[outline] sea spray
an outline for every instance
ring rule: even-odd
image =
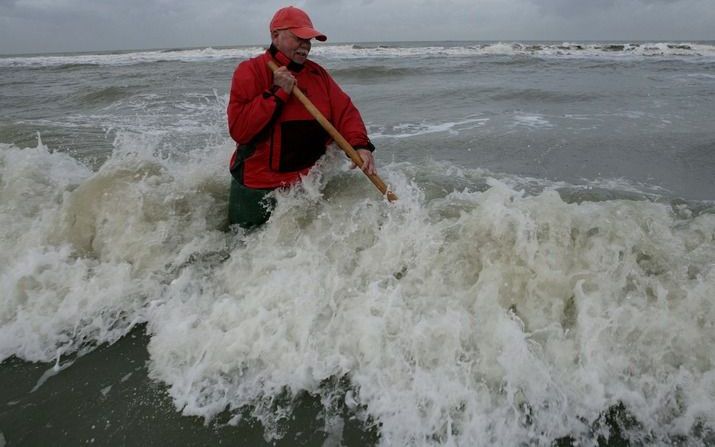
[[[392,206],[368,198],[343,184],[339,190],[314,188],[320,177],[307,178],[304,188],[277,194],[277,210],[268,225],[257,231],[238,235],[242,242],[230,250],[230,259],[211,271],[186,269],[167,289],[167,301],[152,310],[151,375],[169,384],[169,391],[184,413],[212,418],[228,408],[231,413],[247,408],[266,426],[268,439],[279,437],[292,405],[280,410],[270,403],[281,397],[323,392],[320,384],[335,377],[349,378],[351,399],[361,418],[380,420],[381,444],[392,445],[548,443],[558,438],[593,439],[592,426],[609,407],[623,404],[641,424],[630,439],[642,441],[692,435],[697,426],[712,427],[712,377],[713,308],[709,301],[714,287],[712,246],[715,217],[711,213],[685,219],[668,205],[641,201],[620,200],[566,204],[554,190],[527,196],[491,178],[485,191],[456,191],[427,201],[418,185],[391,171],[386,177],[398,185],[401,201]]]
[[[118,147],[114,155],[94,173],[71,157],[38,144],[38,148],[22,149],[5,145],[0,156],[3,236],[0,275],[3,293],[0,315],[0,360],[13,355],[32,361],[52,361],[58,351],[71,353],[88,346],[115,341],[144,319],[146,306],[161,297],[165,282],[174,275],[175,266],[185,262],[194,244],[210,250],[217,242],[225,247],[225,235],[219,228],[225,226],[225,219],[217,217],[215,202],[227,199],[223,188],[215,186],[213,164],[196,152],[193,163],[184,156],[179,164],[158,156],[151,146],[140,146],[140,151]],[[210,194],[221,189],[216,199]],[[181,173],[171,172],[181,165]],[[221,149],[212,152],[220,156]]]
[[[566,436],[585,441],[594,439],[593,426],[608,409],[621,404],[638,423],[626,436],[635,441],[665,441],[681,436],[704,439],[714,426],[713,321],[715,214],[647,200],[566,201],[546,183],[526,195],[514,179],[442,164],[385,166],[381,172],[401,199],[387,205],[359,173],[347,173],[345,158],[332,152],[299,188],[274,193],[278,204],[268,224],[256,231],[225,231],[226,194],[216,176],[229,149],[219,145],[175,162],[150,146],[120,147],[97,172],[43,146],[32,149],[3,148],[2,197],[7,230],[3,240],[2,356],[46,361],[123,336],[135,323],[148,322],[151,377],[166,383],[178,410],[210,420],[226,410],[237,416],[247,409],[265,426],[268,440],[282,436],[295,398],[305,392],[322,396],[333,437],[339,434],[330,411],[341,398],[365,424],[380,424],[380,442],[386,445],[547,443]],[[344,380],[345,389],[324,386],[336,379]]]

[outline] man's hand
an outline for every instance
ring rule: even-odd
[[[361,158],[363,162],[362,169],[365,173],[369,175],[373,175],[377,174],[374,159],[372,152],[366,149],[359,149],[356,151]],[[358,166],[353,163],[351,170]]]
[[[279,87],[285,91],[286,93],[291,94],[293,88],[296,83],[296,80],[292,73],[285,67],[279,67],[273,74],[273,81],[274,85]]]

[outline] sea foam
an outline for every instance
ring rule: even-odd
[[[377,44],[315,44],[310,54],[320,60],[400,58],[411,57],[423,58],[436,57],[471,57],[503,55],[508,56],[529,56],[547,58],[639,59],[646,58],[657,59],[710,60],[715,58],[715,46],[709,43],[677,42],[570,43],[530,42],[466,42],[457,44],[449,42],[401,43],[387,43]],[[166,50],[143,50],[108,53],[91,53],[9,56],[0,58],[0,67],[73,67],[79,65],[114,65],[119,66],[158,62],[214,62],[226,60],[243,60],[261,54],[265,49],[265,45],[229,48],[205,48]]]
[[[592,425],[610,408],[621,403],[639,423],[628,435],[634,442],[665,442],[678,436],[705,437],[715,426],[715,376],[713,369],[715,267],[715,215],[642,200],[567,203],[552,187],[528,195],[493,173],[455,168],[447,163],[384,165],[380,173],[401,199],[388,205],[359,173],[349,173],[343,156],[331,153],[299,188],[275,193],[276,208],[268,224],[256,231],[226,230],[227,180],[224,167],[231,145],[210,146],[179,158],[158,156],[155,148],[128,135],[96,172],[45,145],[23,149],[5,145],[0,155],[3,238],[0,277],[4,296],[0,304],[0,358],[11,356],[49,362],[95,344],[114,341],[140,322],[148,323],[151,377],[165,383],[179,411],[211,419],[227,410],[237,417],[247,410],[265,425],[267,439],[279,438],[292,410],[291,399],[305,392],[320,395],[328,411],[346,407],[367,424],[379,424],[381,445],[422,445],[547,444],[565,435],[587,443],[593,441]],[[343,378],[348,389],[324,388],[325,382]]]

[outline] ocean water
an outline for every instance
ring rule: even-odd
[[[374,143],[380,175],[400,199],[391,205],[334,149],[297,188],[276,193],[277,208],[267,225],[251,233],[227,226],[228,161],[234,146],[227,134],[225,110],[231,75],[237,63],[262,51],[261,47],[218,48],[0,57],[0,445],[448,445],[715,445],[715,42],[562,43],[414,42],[315,45],[310,56],[329,70],[360,109]]]

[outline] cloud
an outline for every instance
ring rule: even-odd
[[[609,9],[619,0],[593,0],[589,1],[583,0],[531,0],[534,5],[542,12],[548,15],[554,15],[566,17],[582,16],[588,14]]]
[[[585,16],[593,13],[606,14],[617,8],[632,9],[636,11],[652,5],[658,5],[680,3],[693,3],[686,0],[530,0],[543,14],[567,17]]]
[[[268,23],[276,9],[290,3],[307,10],[317,28],[328,35],[330,42],[402,40],[677,40],[706,40],[715,38],[715,10],[712,6],[713,0],[363,0],[298,0],[291,2],[272,0],[261,1],[251,0],[127,0],[120,2],[89,0],[0,0],[0,53],[173,47],[263,44],[268,42]]]

